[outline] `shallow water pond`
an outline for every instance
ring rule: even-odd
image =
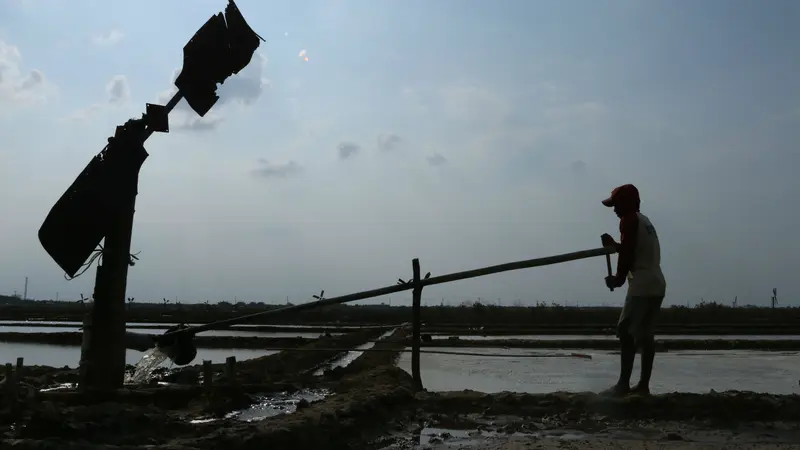
[[[467,389],[490,393],[506,391],[537,393],[560,391],[582,392],[589,391],[597,392],[610,386],[616,381],[619,369],[619,355],[606,351],[583,351],[591,355],[593,359],[565,358],[531,358],[495,357],[499,355],[528,353],[532,355],[559,351],[542,349],[532,350],[492,348],[440,348],[444,350],[486,354],[481,356],[421,354],[420,359],[422,381],[426,389],[433,391],[455,391]],[[652,393],[684,392],[705,393],[710,391],[743,390],[779,394],[800,393],[798,364],[799,352],[729,351],[677,351],[657,353],[651,385]],[[397,365],[410,373],[411,353],[402,353]],[[632,384],[638,380],[640,357],[636,356]]]

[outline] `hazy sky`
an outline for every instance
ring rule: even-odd
[[[141,175],[132,249],[141,260],[130,272],[128,291],[140,301],[179,297],[182,302],[213,300],[301,301],[324,288],[328,296],[384,286],[411,274],[411,258],[419,257],[424,271],[435,275],[487,265],[598,247],[603,231],[618,236],[618,219],[599,203],[615,185],[630,182],[640,187],[643,209],[660,233],[668,303],[695,303],[701,299],[766,305],[775,286],[781,303],[789,305],[800,292],[797,279],[800,181],[795,177],[800,156],[800,2],[793,0],[750,1],[559,0],[384,0],[238,1],[251,26],[266,39],[250,66],[219,88],[221,100],[202,121],[182,103],[170,118],[172,132],[151,137]],[[143,112],[145,102],[167,101],[186,41],[212,15],[226,7],[221,0],[153,0],[1,0],[0,13],[0,293],[22,292],[25,276],[30,276],[29,298],[74,298],[92,292],[94,269],[70,282],[39,245],[37,231],[48,211],[120,123]],[[620,304],[625,293],[604,288],[605,262],[598,258],[425,289],[426,301],[456,303],[472,298],[589,304]],[[395,305],[411,295],[394,296]]]

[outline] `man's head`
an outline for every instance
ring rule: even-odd
[[[633,184],[625,184],[614,189],[611,194],[610,197],[602,201],[603,205],[614,208],[614,211],[618,217],[620,217],[631,212],[638,212],[640,207],[640,199],[638,190]]]

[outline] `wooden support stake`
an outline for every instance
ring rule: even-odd
[[[131,262],[130,250],[138,184],[139,170],[148,154],[142,145],[145,127],[141,121],[130,120],[123,126],[118,127],[114,137],[105,150],[105,159],[108,168],[114,175],[114,207],[104,212],[107,223],[102,252],[102,262],[97,267],[91,314],[93,328],[90,341],[91,350],[88,383],[92,388],[108,390],[123,388],[125,376],[126,356],[125,334],[126,330],[126,292],[128,269]],[[113,167],[126,167],[122,171]]]
[[[79,365],[79,369],[78,386],[79,390],[84,390],[92,384],[89,378],[93,372],[89,368],[92,359],[91,356],[91,345],[92,341],[91,337],[92,327],[92,316],[90,312],[84,316],[83,325],[82,336],[81,355]]]
[[[16,374],[15,374],[17,382],[21,382],[22,380],[23,375],[24,359],[23,357],[18,357],[16,361]]]
[[[413,280],[414,287],[412,291],[413,296],[412,307],[412,377],[417,388],[421,390],[423,387],[421,378],[420,363],[421,331],[421,296],[422,290],[419,260],[416,258],[412,260]]]
[[[213,378],[212,363],[210,360],[203,360],[203,385],[208,387],[212,386],[213,382]]]
[[[226,358],[225,375],[227,380],[229,384],[236,384],[236,356],[231,356]]]
[[[13,365],[10,363],[6,363],[5,368],[5,389],[7,393],[12,398],[14,393],[15,383],[13,369]]]
[[[90,336],[92,349],[90,360],[88,383],[92,388],[107,389],[117,389],[123,386],[125,377],[126,355],[125,337],[126,323],[126,289],[135,198],[135,191],[119,205],[120,212],[110,217],[113,223],[105,237],[102,264],[97,267],[94,296],[91,313],[93,317],[93,331]],[[130,183],[139,183],[137,178]]]

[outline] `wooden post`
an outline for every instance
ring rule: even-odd
[[[210,360],[203,360],[203,385],[208,387],[212,386],[213,382],[213,378],[212,363]]]
[[[114,178],[108,189],[115,189],[113,209],[106,212],[108,224],[103,243],[102,264],[97,266],[92,308],[91,352],[88,383],[92,388],[107,389],[117,389],[123,386],[125,377],[126,355],[125,335],[126,327],[126,292],[128,269],[131,261],[130,250],[138,184],[139,171],[148,154],[142,144],[145,138],[146,124],[140,119],[133,119],[118,127],[105,152],[106,169]]]
[[[103,264],[97,267],[94,302],[92,306],[93,324],[91,361],[89,383],[92,387],[104,389],[114,389],[121,388],[124,382],[126,357],[125,335],[126,325],[126,289],[135,197],[135,190],[132,195],[128,196],[120,207],[123,211],[112,217],[113,224],[105,237],[104,243]]]
[[[18,357],[16,361],[16,371],[15,378],[17,382],[21,382],[22,381],[24,362],[24,358],[22,357]]]
[[[12,398],[15,390],[15,383],[13,369],[13,365],[10,363],[6,363],[5,368],[5,389],[8,395]]]
[[[236,356],[231,356],[226,358],[225,375],[227,380],[229,384],[236,384]]]
[[[412,282],[414,285],[412,292],[413,296],[412,307],[412,376],[415,384],[418,389],[422,389],[422,384],[420,368],[421,325],[421,299],[422,287],[420,284],[421,280],[419,259],[415,258],[412,262],[413,278]]]
[[[83,390],[91,385],[89,378],[93,372],[89,368],[91,361],[91,345],[92,341],[91,337],[92,327],[92,316],[90,312],[84,316],[83,322],[82,339],[81,354],[79,366],[78,389]]]

